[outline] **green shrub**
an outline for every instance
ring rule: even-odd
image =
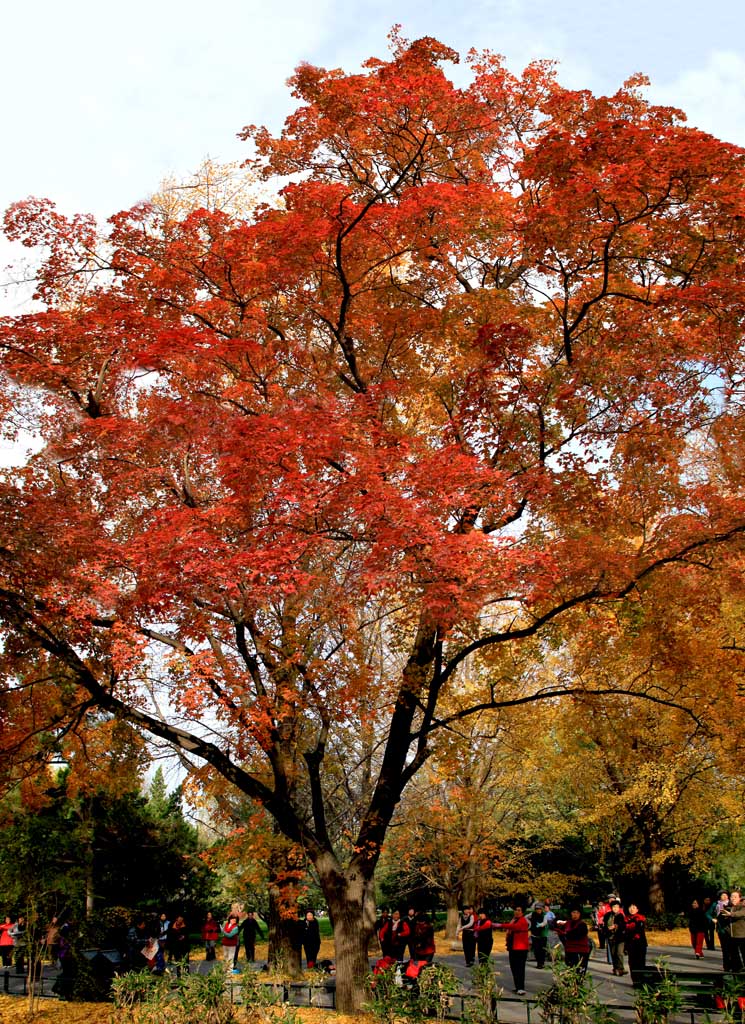
[[[591,978],[575,967],[569,967],[558,957],[552,964],[553,982],[549,988],[538,992],[536,999],[541,1019],[545,1024],[616,1024],[616,1018],[600,1001]]]

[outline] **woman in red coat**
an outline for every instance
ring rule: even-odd
[[[493,929],[495,926],[489,918],[484,910],[480,909],[473,925],[473,929],[478,955],[478,960],[481,965],[488,963],[490,959],[493,942]]]
[[[590,943],[588,926],[581,918],[581,908],[572,906],[569,919],[565,921],[558,921],[556,928],[564,946],[565,962],[568,966],[578,968],[581,975],[586,974],[590,953]]]
[[[413,932],[409,944],[412,954],[412,959],[432,963],[435,953],[434,927],[428,917],[423,911],[416,915]]]
[[[495,928],[507,930],[507,945],[510,967],[513,978],[515,994],[525,995],[525,975],[526,965],[529,948],[529,922],[522,907],[516,906],[513,911],[513,917],[511,921],[501,924],[495,924]]]
[[[220,929],[218,924],[211,912],[207,912],[206,919],[201,929],[201,936],[205,946],[206,953],[205,960],[210,961],[215,959],[215,948],[220,936]]]

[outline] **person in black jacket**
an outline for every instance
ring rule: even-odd
[[[540,901],[535,903],[534,908],[529,918],[530,936],[531,945],[535,959],[536,966],[539,970],[544,968],[547,954],[548,932],[549,927],[544,905]]]
[[[612,961],[614,975],[621,976],[626,973],[624,964],[625,936],[626,923],[619,899],[611,900],[610,910],[605,914],[603,924]]]
[[[260,927],[254,911],[249,911],[240,928],[243,938],[245,951],[246,961],[250,963],[255,961],[255,948],[257,936],[263,939],[265,937],[263,932]]]
[[[705,912],[697,899],[693,899],[688,910],[688,924],[691,941],[691,945],[694,950],[695,957],[698,959],[703,959],[703,949],[707,925]]]
[[[314,969],[317,960],[321,942],[318,922],[313,911],[309,910],[306,914],[303,924],[302,943],[308,969]]]

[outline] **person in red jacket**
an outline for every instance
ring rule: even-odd
[[[391,954],[397,961],[403,962],[405,950],[410,937],[410,927],[408,921],[402,918],[399,910],[395,909],[392,914],[390,938],[391,950]]]
[[[416,915],[413,933],[409,940],[409,945],[412,955],[412,959],[429,963],[433,961],[435,950],[434,928],[426,913],[421,912]]]
[[[495,926],[488,917],[485,910],[481,909],[477,912],[476,922],[474,922],[473,929],[478,955],[478,960],[481,965],[488,963],[490,959],[493,943],[493,929]]]
[[[234,973],[238,973],[238,969],[235,965],[235,955],[239,940],[239,919],[238,914],[230,913],[225,923],[221,926],[220,931],[222,936],[221,941],[223,956],[226,966],[232,968]]]
[[[208,961],[214,960],[216,955],[215,952],[216,945],[220,937],[220,929],[218,924],[211,912],[207,912],[206,919],[201,929],[201,936],[204,943],[206,952],[205,959]]]
[[[564,921],[557,921],[556,928],[564,946],[565,962],[568,966],[578,968],[580,974],[584,976],[587,970],[590,953],[590,943],[588,927],[581,917],[581,908],[572,906],[569,919]]]
[[[522,907],[517,905],[513,910],[513,918],[509,922],[494,925],[495,928],[507,930],[507,945],[510,967],[513,978],[515,994],[525,995],[525,975],[526,965],[529,948],[529,923]]]
[[[629,970],[631,975],[632,983],[636,988],[640,983],[639,974],[646,969],[647,938],[646,933],[646,917],[639,912],[637,905],[632,903],[628,908],[626,915],[625,948]]]
[[[2,957],[2,965],[5,967],[10,967],[12,962],[13,940],[12,936],[9,934],[14,922],[10,915],[6,915],[4,923],[0,924],[0,954]]]
[[[377,937],[380,945],[382,957],[386,957],[396,959],[393,955],[392,938],[392,921],[388,910],[383,909],[380,920],[377,926]]]

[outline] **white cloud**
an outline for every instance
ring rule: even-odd
[[[675,79],[667,83],[655,85],[650,89],[650,98],[655,102],[679,107],[687,113],[689,123],[726,141],[745,146],[745,55],[731,50],[722,50],[710,54],[702,66],[682,71]]]

